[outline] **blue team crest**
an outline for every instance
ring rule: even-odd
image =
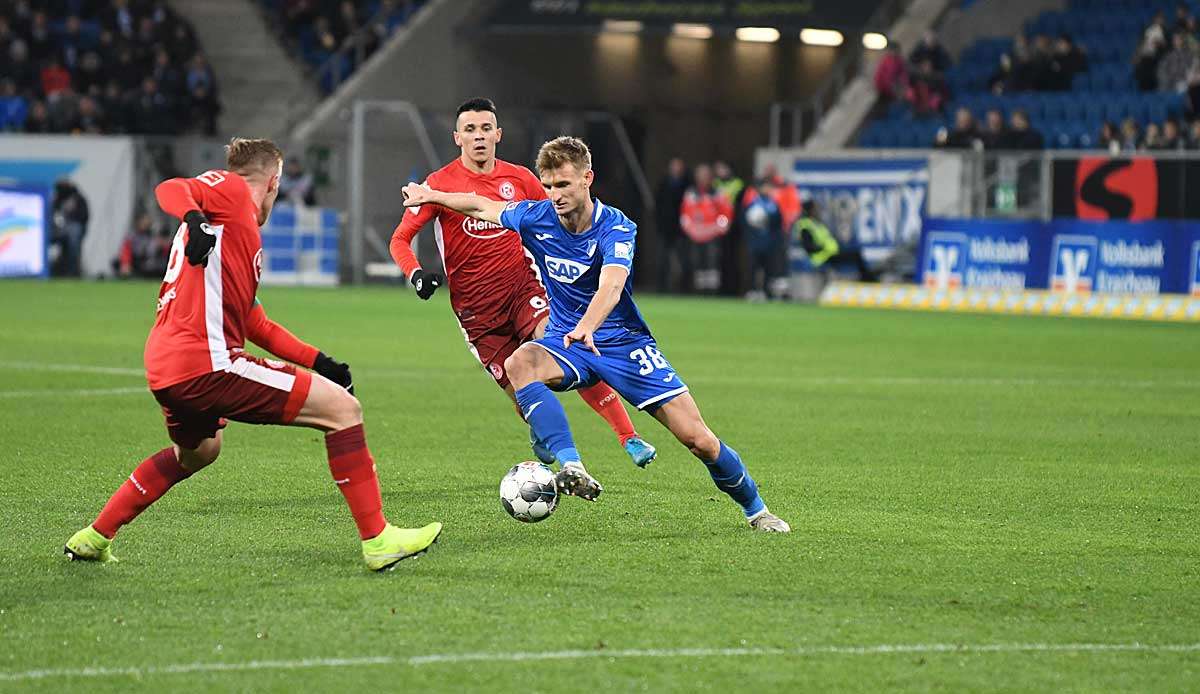
[[[1092,290],[1094,283],[1098,261],[1097,240],[1095,236],[1087,235],[1056,235],[1052,245],[1050,286],[1052,290],[1067,293],[1086,293]]]
[[[545,256],[545,262],[548,274],[554,279],[560,282],[569,283],[573,283],[589,269],[588,265],[576,261],[549,256]]]
[[[1192,246],[1190,260],[1190,271],[1189,292],[1192,297],[1200,297],[1200,241],[1195,241]]]
[[[927,235],[923,266],[923,284],[927,287],[937,290],[953,289],[962,287],[967,258],[967,238],[965,234],[946,232],[932,232]]]

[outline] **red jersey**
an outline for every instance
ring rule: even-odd
[[[681,227],[687,237],[696,243],[706,243],[728,232],[733,212],[730,201],[722,194],[714,189],[700,191],[693,186],[686,191],[681,205],[680,220]]]
[[[159,294],[156,320],[145,345],[144,360],[149,387],[155,391],[211,372],[228,370],[232,363],[231,353],[242,351],[247,338],[283,358],[310,367],[318,352],[269,320],[255,299],[263,262],[257,209],[246,181],[236,173],[216,169],[191,179],[175,178],[161,183],[154,192],[163,211],[180,219],[191,210],[201,210],[214,228],[217,240],[206,265],[192,266],[183,255],[189,227],[182,223],[171,247],[168,265]]]
[[[496,304],[507,291],[519,286],[532,269],[532,262],[526,255],[518,234],[497,225],[477,220],[437,205],[426,205],[408,209],[393,235],[390,246],[393,258],[409,279],[420,266],[411,248],[411,240],[432,219],[437,243],[445,268],[452,306],[457,314],[466,309],[477,313],[484,307]],[[476,173],[469,170],[459,158],[428,176],[425,183],[434,189],[446,192],[473,193],[498,201],[543,200],[547,196],[539,179],[527,168],[497,159],[492,173]]]

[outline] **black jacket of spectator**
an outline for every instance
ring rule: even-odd
[[[1005,137],[1001,139],[1001,144],[997,149],[1018,150],[1039,150],[1044,148],[1044,138],[1040,133],[1030,128],[1022,129],[1013,128],[1008,131]]]

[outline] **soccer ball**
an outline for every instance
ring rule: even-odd
[[[516,520],[528,523],[538,522],[550,516],[557,506],[559,497],[556,485],[554,472],[545,465],[538,462],[526,461],[512,467],[502,479],[499,488],[500,501],[505,510]]]

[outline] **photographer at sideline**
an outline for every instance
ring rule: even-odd
[[[51,272],[52,276],[71,277],[79,277],[81,273],[80,259],[82,242],[86,234],[89,217],[88,203],[77,187],[69,179],[60,179],[55,185],[52,201],[52,213],[51,244],[54,248],[51,254],[52,261]]]

